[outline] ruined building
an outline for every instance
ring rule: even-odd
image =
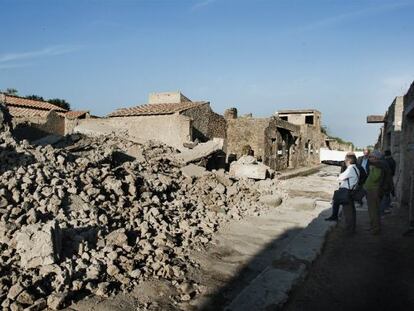
[[[390,150],[397,165],[396,172],[394,180],[397,198],[399,202],[402,206],[408,206],[410,209],[410,220],[414,226],[414,133],[414,82],[405,95],[396,97],[385,114],[386,115],[371,115],[367,117],[367,123],[380,123],[384,125],[381,128],[378,140],[375,147],[383,151]]]
[[[90,134],[94,134],[113,132],[126,135],[137,141],[157,140],[178,149],[182,149],[185,143],[196,140],[203,142],[215,138],[225,138],[226,133],[226,129],[224,117],[213,112],[208,101],[192,101],[179,92],[169,92],[165,93],[153,93],[149,95],[149,103],[129,108],[121,108],[109,114],[106,118],[85,120],[76,129],[77,131]]]
[[[315,165],[320,163],[320,148],[324,143],[324,136],[321,130],[321,114],[318,110],[310,109],[305,109],[303,110],[281,110],[277,112],[278,117],[283,120],[296,125],[300,126],[300,134],[295,143],[296,149],[297,151],[295,156],[293,165],[294,167]]]
[[[255,156],[265,164],[276,170],[319,164],[319,151],[323,141],[320,125],[321,113],[315,110],[289,110],[279,111],[278,116],[274,116],[267,118],[255,118],[250,115],[238,117],[236,108],[233,108],[226,111],[225,116],[227,123],[227,147],[226,151],[229,158],[233,157],[238,158],[245,152],[244,149],[248,146],[251,148]]]
[[[249,116],[237,117],[237,111],[234,107],[225,111],[225,116],[227,124],[227,135],[226,152],[229,158],[238,158],[245,154],[244,149],[248,146],[259,160],[270,167],[275,170],[281,170],[290,167],[294,167],[295,149],[295,142],[299,134],[300,127],[275,117],[263,118],[256,118]]]
[[[0,93],[0,103],[4,104],[8,109],[13,118],[13,125],[15,134],[17,138],[22,139],[34,140],[50,134],[65,135],[71,133],[78,120],[82,119],[89,118],[89,111],[68,111],[58,106],[45,101],[28,99],[27,98]]]

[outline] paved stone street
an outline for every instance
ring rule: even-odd
[[[206,310],[219,310],[227,307],[233,310],[250,310],[263,308],[270,304],[278,304],[284,302],[292,285],[302,278],[306,268],[306,263],[312,262],[320,252],[327,232],[334,224],[323,221],[330,209],[329,198],[336,186],[336,175],[339,169],[335,167],[323,167],[321,171],[308,176],[295,178],[281,181],[280,187],[286,191],[289,195],[282,205],[260,215],[246,218],[241,221],[233,222],[227,227],[219,232],[213,241],[215,245],[203,251],[194,254],[201,266],[203,272],[199,274],[201,284],[205,284],[207,288],[205,295],[191,304],[197,306],[202,306]],[[288,266],[282,260],[289,258],[295,258],[297,267]],[[269,275],[271,280],[266,280]]]

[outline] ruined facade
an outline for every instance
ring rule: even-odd
[[[239,158],[246,153],[246,147],[248,146],[259,160],[274,170],[280,170],[297,166],[296,142],[298,138],[300,130],[299,126],[294,125],[290,123],[275,117],[263,118],[256,118],[248,116],[238,117],[236,108],[232,108],[226,111],[225,115],[227,123],[227,137],[226,152],[229,158]]]
[[[226,134],[226,127],[224,117],[219,115],[212,111],[209,102],[203,101],[199,101],[195,102],[190,100],[185,96],[178,92],[170,93],[152,93],[149,97],[149,103],[135,107],[118,109],[105,118],[82,120],[76,128],[77,131],[89,134],[102,134],[114,132],[120,135],[126,135],[135,140],[142,142],[150,140],[159,141],[178,149],[182,149],[184,143],[190,142],[196,140],[203,142],[215,138],[225,138]]]
[[[64,135],[72,133],[74,127],[79,119],[89,118],[90,116],[88,111],[68,111],[60,107],[44,101],[29,99],[17,96],[12,96],[4,93],[0,93],[0,103],[3,103],[8,109],[12,117],[12,121],[15,134],[18,139],[22,139],[35,140],[50,134]]]
[[[321,114],[319,111],[311,109],[307,109],[303,110],[282,110],[277,112],[277,116],[281,119],[299,126],[300,128],[300,134],[295,144],[296,146],[296,154],[295,159],[296,163],[292,163],[294,167],[301,166],[308,166],[318,164],[320,163],[320,149],[325,143],[323,134],[321,131]]]
[[[405,95],[396,97],[385,114],[386,115],[372,115],[367,117],[367,123],[383,123],[376,145],[377,148],[383,151],[390,150],[397,165],[396,170],[396,174],[394,178],[395,190],[400,205],[410,207],[410,220],[414,226],[414,132],[414,82]]]

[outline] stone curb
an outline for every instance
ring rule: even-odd
[[[228,311],[272,310],[276,310],[284,305],[288,299],[290,291],[301,282],[306,276],[311,264],[321,253],[327,235],[337,223],[327,222],[323,219],[329,214],[329,208],[324,208],[314,220],[304,229],[286,246],[278,257],[274,260],[272,264],[266,268],[224,309]]]
[[[295,170],[288,172],[283,172],[279,175],[276,176],[276,178],[280,180],[284,180],[294,178],[300,176],[307,176],[311,174],[315,173],[322,169],[322,168],[327,165],[321,164],[316,166],[303,168],[301,169]]]

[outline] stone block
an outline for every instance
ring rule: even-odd
[[[56,263],[60,259],[62,240],[61,231],[57,222],[53,221],[45,224],[39,224],[41,223],[25,226],[16,235],[17,252],[20,256],[20,264],[22,268],[28,269]]]
[[[265,179],[268,175],[268,167],[264,165],[259,163],[257,164],[241,164],[237,162],[233,162],[230,167],[230,176],[237,179],[248,178],[252,179],[261,180]]]
[[[185,177],[192,178],[197,178],[202,176],[206,171],[207,170],[203,167],[194,164],[190,164],[186,166],[182,168],[181,167],[181,172]]]

